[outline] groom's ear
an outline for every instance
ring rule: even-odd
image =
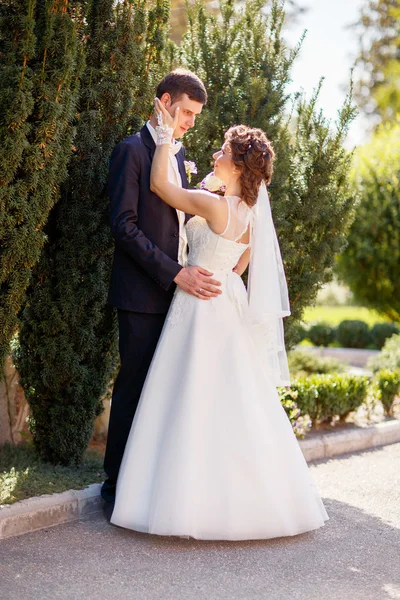
[[[171,97],[169,93],[166,92],[161,96],[160,101],[166,108],[168,108],[170,107],[172,103],[171,101]]]

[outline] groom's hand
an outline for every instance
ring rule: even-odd
[[[189,266],[181,269],[173,281],[184,291],[195,296],[200,299],[207,300],[217,296],[222,293],[218,286],[222,286],[220,282],[211,278],[213,274],[205,269],[197,266]]]

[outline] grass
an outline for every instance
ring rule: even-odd
[[[18,501],[35,496],[66,491],[70,489],[82,489],[93,483],[104,482],[105,475],[103,471],[103,458],[101,454],[93,450],[88,450],[85,454],[82,465],[77,468],[52,465],[43,461],[36,455],[32,446],[28,444],[16,446],[6,444],[0,447],[0,504],[12,504]]]
[[[366,322],[370,327],[379,322],[385,322],[389,320],[375,311],[375,310],[357,306],[344,306],[321,306],[309,307],[305,309],[303,320],[308,324],[323,321],[336,327],[341,321],[349,319],[352,320],[360,320]]]

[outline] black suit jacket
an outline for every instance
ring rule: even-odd
[[[112,235],[115,241],[115,248],[108,299],[113,306],[125,310],[148,313],[167,313],[175,287],[173,280],[182,267],[177,263],[179,239],[179,224],[176,210],[165,203],[154,193],[150,190],[150,173],[152,160],[155,150],[155,143],[146,125],[137,134],[127,137],[116,146],[111,154],[108,182],[108,190],[110,201],[110,219]],[[184,147],[176,154],[183,187],[188,188],[188,183],[184,165],[185,152]]]

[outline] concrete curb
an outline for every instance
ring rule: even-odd
[[[300,440],[300,444],[303,454],[307,461],[312,461],[337,456],[343,454],[372,448],[400,441],[400,420],[392,420],[383,422],[363,428],[340,431],[324,434],[308,439]]]
[[[101,511],[100,484],[93,484],[82,490],[70,490],[62,493],[48,494],[27,499],[11,505],[5,505],[0,508],[0,540],[10,537],[34,531],[43,528],[81,519],[89,515]]]
[[[0,508],[0,540],[30,532],[43,528],[78,520],[101,511],[102,501],[100,494],[101,484],[93,484],[82,490],[71,490],[61,493],[40,496],[21,501],[12,505],[5,505]],[[310,461],[332,457],[351,452],[368,449],[400,441],[400,420],[392,420],[359,429],[354,429],[323,434],[312,438],[298,441],[306,461]]]

